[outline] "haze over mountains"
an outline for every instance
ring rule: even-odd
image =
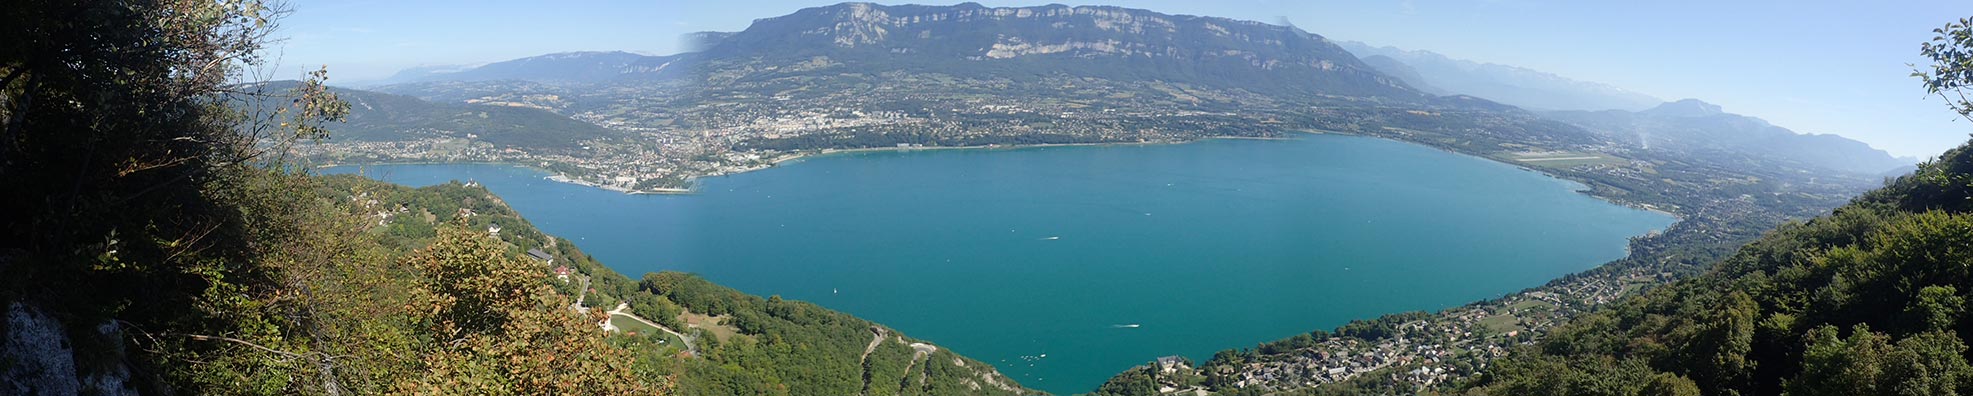
[[[1376,67],[1381,72],[1398,77],[1424,91],[1438,95],[1463,94],[1476,96],[1533,110],[1603,110],[1614,109],[1635,111],[1647,109],[1665,100],[1606,84],[1575,80],[1545,72],[1512,66],[1450,58],[1434,52],[1422,50],[1407,50],[1389,46],[1379,47],[1347,40],[1341,46]]]
[[[670,57],[651,56],[619,51],[584,51],[559,53],[509,60],[474,66],[430,66],[405,69],[385,79],[363,83],[362,86],[370,87],[413,82],[449,81],[526,80],[560,82],[599,82],[613,80],[638,71],[631,66],[653,59],[665,59]]]
[[[1724,112],[1719,106],[1694,99],[1685,99],[1637,112],[1618,110],[1590,111],[1550,111],[1543,115],[1581,125],[1592,130],[1623,138],[1634,138],[1642,148],[1667,150],[1708,150],[1738,152],[1800,162],[1806,165],[1864,174],[1882,174],[1915,164],[1914,160],[1897,158],[1861,142],[1830,134],[1800,134],[1757,118]]]
[[[1373,46],[1358,42],[1342,42],[1343,47],[1364,58],[1365,63],[1432,94],[1467,94],[1518,106],[1621,138],[1635,139],[1640,148],[1692,150],[1721,150],[1766,156],[1830,169],[1867,174],[1877,174],[1903,169],[1918,161],[1907,158],[1896,158],[1864,143],[1832,134],[1800,134],[1753,117],[1724,112],[1719,106],[1691,98],[1668,103],[1653,97],[1601,83],[1581,81],[1525,68],[1450,58],[1435,52]]]

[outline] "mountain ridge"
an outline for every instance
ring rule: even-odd
[[[1253,90],[1356,95],[1422,99],[1421,94],[1372,69],[1326,38],[1292,27],[1215,17],[1164,14],[1148,10],[1108,6],[985,7],[976,3],[942,6],[845,3],[803,9],[788,15],[758,19],[739,32],[703,32],[690,35],[694,51],[664,56],[584,52],[552,54],[497,62],[466,71],[428,76],[417,81],[464,81],[510,79],[587,82],[692,78],[678,70],[816,62],[813,68],[760,67],[758,79],[797,74],[816,68],[838,66],[874,73],[896,70],[980,73],[1005,78],[1031,78],[1030,70],[1047,70],[1051,74],[1098,76],[1126,73],[1154,79],[1198,82]],[[559,72],[576,76],[555,76],[529,64],[558,64],[552,59],[582,65]]]
[[[1343,41],[1339,45],[1360,57],[1383,56],[1402,63],[1424,80],[1416,83],[1439,88],[1449,93],[1461,93],[1483,97],[1533,110],[1599,110],[1610,109],[1643,110],[1664,101],[1658,98],[1602,83],[1577,80],[1546,72],[1516,66],[1463,60],[1424,50],[1410,50],[1387,46],[1380,47],[1356,41]]]
[[[1552,111],[1539,113],[1546,117],[1576,124],[1616,138],[1635,142],[1643,149],[1676,150],[1722,150],[1769,157],[1821,168],[1865,175],[1878,175],[1913,163],[1861,142],[1834,134],[1805,134],[1772,124],[1760,118],[1726,112],[1721,106],[1695,99],[1683,99],[1636,112],[1619,110],[1589,111]]]

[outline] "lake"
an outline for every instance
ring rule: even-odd
[[[566,238],[629,277],[660,270],[688,271],[744,292],[810,301],[880,323],[988,363],[1025,385],[1059,394],[1091,391],[1108,376],[1163,355],[1183,355],[1201,363],[1217,350],[1241,347],[1389,313],[1447,308],[1514,292],[1624,256],[1628,239],[1673,223],[1671,216],[1619,206],[1578,193],[1581,185],[1501,163],[1412,144],[1363,137],[1312,135],[1288,140],[1213,140],[1177,145],[1051,147],[1019,149],[872,152],[814,157],[755,172],[700,180],[695,195],[631,195],[546,180],[539,171],[499,165],[400,165],[367,167],[370,176],[413,186],[474,179],[499,195],[542,230]]]

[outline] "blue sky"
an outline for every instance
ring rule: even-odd
[[[1583,80],[1602,82],[1667,99],[1696,98],[1722,105],[1727,111],[1761,117],[1799,132],[1833,133],[1861,140],[1900,156],[1930,157],[1967,140],[1973,123],[1955,119],[1939,98],[1927,99],[1906,64],[1918,62],[1917,45],[1933,36],[1929,30],[1961,17],[1973,16],[1973,2],[1941,0],[1907,1],[1664,1],[1408,0],[1402,1],[1116,0],[1100,3],[1166,12],[1275,22],[1285,19],[1304,29],[1334,39],[1433,51],[1457,58],[1525,67]],[[450,1],[294,0],[294,13],[282,22],[279,77],[298,76],[301,69],[327,64],[334,82],[380,79],[402,68],[423,65],[476,64],[555,52],[586,50],[620,50],[656,54],[680,52],[679,34],[700,31],[738,31],[755,19],[781,15],[828,1]],[[1046,2],[980,1],[989,6],[1038,5]]]

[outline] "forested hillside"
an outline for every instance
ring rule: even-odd
[[[541,233],[482,186],[455,183],[418,188],[393,185],[351,175],[316,177],[317,192],[329,202],[351,202],[368,224],[366,233],[391,251],[405,251],[454,240],[447,235],[458,234],[473,240],[495,241],[505,258],[527,261],[533,277],[541,278],[564,299],[557,307],[578,309],[594,314],[623,305],[623,312],[653,321],[664,329],[636,328],[623,317],[591,316],[590,330],[602,319],[624,325],[606,340],[631,354],[623,362],[646,377],[674,380],[678,394],[697,395],[756,394],[1018,394],[1026,391],[987,365],[861,319],[804,302],[751,296],[685,273],[653,273],[634,279],[618,274],[586,254],[569,241]],[[568,268],[567,280],[551,276],[558,266]],[[542,252],[547,260],[524,256],[533,249]]]
[[[1947,395],[1973,392],[1973,367],[1969,367],[1966,340],[1973,336],[1973,318],[1968,318],[1966,300],[1973,289],[1973,143],[1955,149],[1824,217],[1783,227],[1746,246],[1702,276],[1661,287],[1577,320],[1552,332],[1547,339],[1498,362],[1470,391],[1506,395]],[[1973,104],[1954,94],[1973,83],[1968,48],[1973,46],[1973,30],[1965,19],[1937,31],[1939,37],[1923,46],[1923,54],[1936,63],[1915,73],[1932,93],[1941,93],[1961,116],[1973,114]]]
[[[333,133],[330,140],[362,142],[405,142],[436,139],[448,139],[462,145],[469,141],[485,145],[484,150],[524,148],[549,152],[564,152],[576,150],[586,141],[621,134],[593,124],[575,120],[546,109],[525,105],[501,103],[434,103],[413,97],[345,88],[332,88],[328,90],[350,107],[343,121],[328,126]],[[294,81],[276,81],[262,84],[251,84],[238,88],[270,93],[288,92],[299,84]],[[240,104],[248,111],[270,111],[266,106],[278,104],[280,98],[258,98],[262,100]]]
[[[1826,217],[1778,229],[1721,263],[1704,276],[1662,287],[1561,328],[1535,348],[1500,362],[1479,387],[1489,393],[1522,395],[1647,394],[1796,394],[1800,395],[1951,394],[1973,390],[1973,368],[1967,367],[1965,339],[1973,335],[1973,321],[1965,316],[1965,298],[1973,282],[1973,212],[1973,147],[1963,146]]]
[[[988,394],[1021,394],[1027,392],[988,366],[900,334],[880,325],[802,301],[749,296],[683,273],[646,274],[639,281],[617,274],[569,242],[540,232],[484,188],[457,182],[414,189],[350,175],[330,175],[318,178],[318,192],[327,201],[352,203],[368,225],[366,234],[394,252],[408,252],[434,243],[434,249],[463,240],[489,240],[501,260],[525,260],[530,278],[539,278],[560,296],[558,311],[582,310],[592,314],[586,328],[627,353],[620,361],[645,378],[670,379],[679,394]],[[597,314],[622,304],[624,311],[660,324],[663,329],[629,328],[626,318]],[[606,338],[594,323],[606,318],[625,326]],[[562,265],[569,269],[566,281],[549,275]],[[548,261],[522,255],[540,249]]]
[[[982,364],[875,324],[805,303],[745,295],[685,274],[652,274],[639,282],[610,271],[565,241],[541,234],[485,189],[458,183],[413,190],[353,176],[313,176],[281,149],[328,137],[324,125],[344,120],[352,110],[317,72],[281,91],[239,89],[282,9],[253,1],[129,2],[29,2],[0,15],[0,119],[0,220],[0,301],[7,317],[0,329],[0,394],[23,395],[666,394],[873,395],[1030,393]],[[249,110],[235,105],[243,100],[271,104]]]

